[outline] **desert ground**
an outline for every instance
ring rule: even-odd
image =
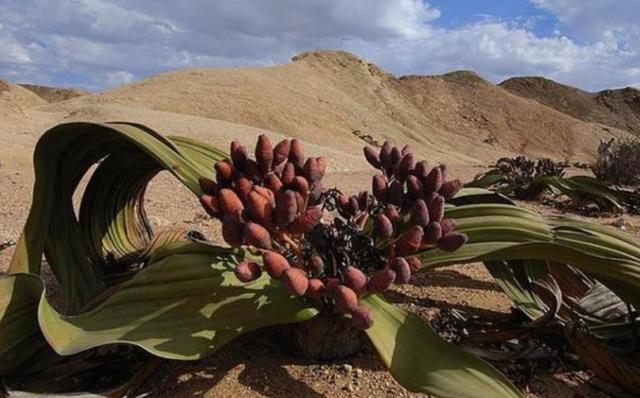
[[[467,181],[482,172],[499,157],[520,154],[550,157],[557,160],[587,163],[593,160],[601,138],[626,137],[635,132],[640,111],[637,92],[609,93],[605,101],[594,94],[570,90],[547,80],[523,79],[496,85],[467,70],[444,75],[395,77],[373,65],[345,52],[325,51],[300,54],[289,64],[269,68],[184,70],[168,73],[109,91],[93,94],[73,90],[61,91],[0,81],[0,271],[5,271],[29,209],[33,184],[32,153],[37,140],[50,126],[71,121],[130,121],[144,124],[161,133],[188,136],[225,149],[233,138],[252,146],[258,133],[266,133],[274,140],[292,136],[304,140],[306,153],[328,157],[327,186],[336,186],[349,193],[369,188],[371,171],[361,155],[364,134],[381,143],[385,140],[412,146],[417,154],[433,163],[447,163],[451,176]],[[389,374],[374,352],[366,350],[352,359],[337,363],[314,363],[295,356],[264,330],[240,338],[207,359],[190,364],[165,361],[143,386],[157,397],[358,397],[425,396],[406,392]],[[393,290],[390,299],[434,322],[450,308],[481,314],[508,313],[511,303],[480,264],[447,267],[415,277],[409,285]],[[196,198],[167,174],[161,174],[151,182],[145,203],[153,226],[175,226],[197,230],[214,240],[219,239],[219,225],[205,216]],[[591,375],[556,364],[521,378],[518,384],[536,398],[607,397],[588,383]],[[614,216],[589,219],[594,222],[620,225],[640,238],[640,217],[625,216],[623,225]],[[521,203],[548,214],[557,211],[536,204]],[[604,112],[613,103],[620,103],[619,112]]]

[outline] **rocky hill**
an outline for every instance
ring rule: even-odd
[[[512,94],[470,72],[455,72],[440,76],[410,76],[397,78],[376,66],[348,53],[340,51],[316,51],[297,55],[290,64],[264,68],[182,70],[167,73],[96,95],[83,96],[45,107],[49,111],[72,113],[76,118],[96,116],[96,107],[104,106],[154,110],[227,121],[300,137],[311,142],[347,151],[359,151],[362,142],[352,135],[355,130],[380,142],[386,139],[410,143],[422,154],[440,161],[451,159],[464,163],[488,162],[500,155],[515,153],[571,160],[585,160],[592,157],[600,139],[611,134],[610,128],[594,123],[587,123],[536,102]]]
[[[540,103],[560,111],[580,120],[588,122],[593,122],[628,131],[640,136],[640,90],[630,87],[600,91],[595,93],[585,91],[558,83],[552,80],[540,77],[517,77],[506,80],[498,85],[516,95],[536,100]]]
[[[80,96],[89,94],[87,92],[70,88],[61,88],[27,84],[20,84],[20,86],[34,93],[45,100],[50,103],[63,101]]]
[[[43,99],[31,92],[17,85],[1,80],[0,81],[0,115],[3,117],[9,117],[13,118],[17,117],[24,116],[26,110],[46,103]],[[5,120],[0,120],[1,122]]]

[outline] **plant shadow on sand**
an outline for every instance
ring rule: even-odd
[[[145,387],[155,396],[168,397],[173,396],[198,397],[219,396],[219,391],[224,391],[231,396],[236,394],[244,396],[285,397],[320,397],[333,396],[322,391],[323,385],[337,381],[333,376],[334,371],[339,377],[347,373],[344,366],[339,364],[347,363],[354,368],[370,371],[386,372],[386,368],[371,348],[366,348],[355,357],[340,361],[326,362],[308,360],[300,357],[292,350],[287,350],[283,336],[278,327],[272,327],[250,333],[232,342],[213,355],[198,362],[167,362],[163,369]],[[322,388],[315,388],[318,383]],[[247,389],[253,392],[248,394]]]
[[[413,278],[410,279],[409,284],[416,286],[460,287],[468,289],[491,291],[499,292],[501,291],[497,284],[491,281],[487,281],[476,279],[457,270],[450,267],[445,268],[434,269],[421,273],[415,274]]]

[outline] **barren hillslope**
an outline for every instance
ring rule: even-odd
[[[0,80],[0,116],[4,122],[6,118],[17,119],[25,116],[25,110],[47,103],[44,100],[35,94],[19,86]]]
[[[640,135],[640,90],[630,87],[619,89],[605,90],[595,93],[585,91],[541,77],[516,77],[504,81],[498,85],[514,94],[527,98],[533,99],[539,102],[583,121],[599,123]]]
[[[17,85],[0,80],[0,177],[4,176],[4,171],[21,162],[21,166],[30,164],[32,151],[35,144],[37,131],[42,129],[46,124],[50,123],[50,115],[33,110],[47,103],[47,102],[35,94]]]
[[[144,108],[223,120],[294,135],[318,144],[358,152],[362,142],[353,137],[352,131],[360,130],[380,141],[385,139],[412,144],[420,154],[439,161],[455,158],[455,162],[472,163],[492,161],[498,156],[516,152],[537,156],[585,160],[593,154],[600,139],[608,135],[601,126],[580,121],[535,102],[512,95],[477,77],[470,79],[464,72],[441,76],[396,78],[373,65],[342,51],[320,51],[301,54],[290,64],[266,68],[224,69],[206,69],[171,72],[100,94],[75,98],[43,109],[70,112],[78,109],[107,104],[132,108]]]
[[[18,85],[34,93],[45,100],[50,103],[63,101],[80,96],[90,94],[87,92],[71,88],[62,88],[28,84],[20,84]]]

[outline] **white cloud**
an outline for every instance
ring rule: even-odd
[[[531,30],[505,22],[495,21],[484,21],[455,29],[433,29],[421,39],[409,40],[400,40],[390,44],[369,43],[358,40],[347,44],[349,48],[369,57],[380,61],[382,66],[402,74],[419,73],[443,73],[457,69],[470,69],[478,71],[487,78],[497,81],[516,75],[542,75],[576,86],[596,89],[629,85],[640,85],[637,73],[638,57],[632,54],[625,54],[615,42],[600,42],[581,46],[565,36],[537,37]]]
[[[106,73],[106,79],[104,85],[108,87],[118,86],[130,83],[134,81],[136,77],[132,73],[125,71],[117,71],[111,72]]]
[[[556,15],[559,21],[570,31],[588,40],[607,41],[614,39],[625,41],[640,37],[640,26],[639,22],[640,10],[640,1],[636,0],[531,0],[532,3]]]
[[[418,74],[441,73],[456,69],[473,69],[495,81],[514,75],[532,74],[543,75],[571,84],[593,89],[634,84],[640,86],[640,34],[632,16],[639,15],[640,1],[593,0],[529,0],[556,16],[560,22],[557,33],[550,37],[538,37],[533,33],[534,19],[515,18],[507,22],[488,17],[469,25],[446,29],[436,27],[442,12],[419,0],[326,0],[310,1],[288,0],[192,0],[186,5],[184,1],[117,0],[1,0],[0,5],[0,76],[9,76],[13,79],[53,84],[79,83],[88,88],[110,87],[171,69],[197,66],[266,65],[285,62],[298,52],[318,48],[345,48],[398,74]]]

